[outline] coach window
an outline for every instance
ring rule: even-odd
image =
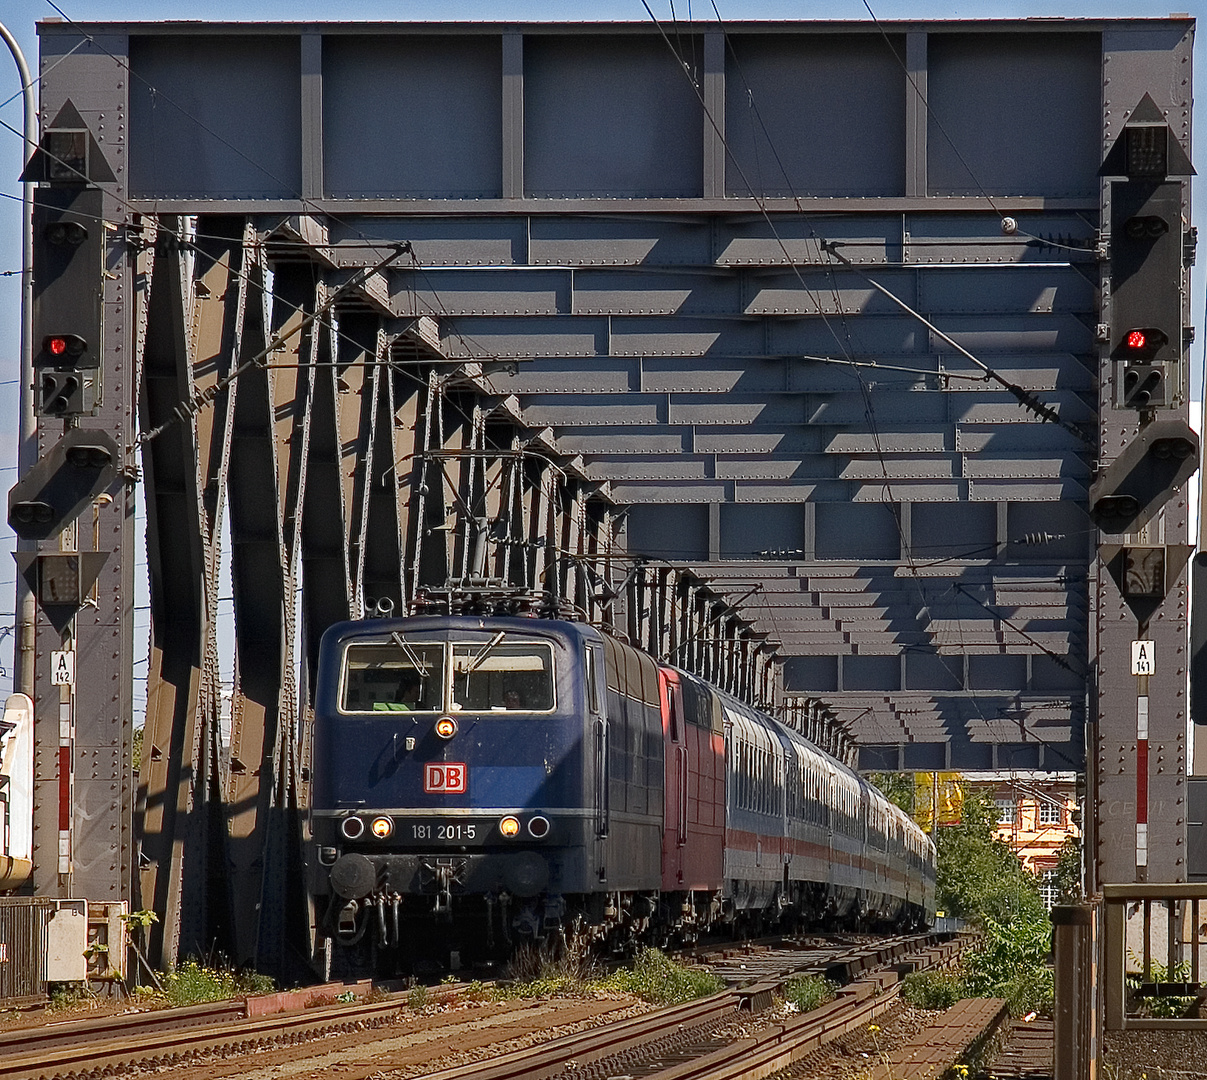
[[[534,642],[508,642],[497,635],[489,641],[473,644],[453,644],[453,710],[496,713],[511,712],[543,712],[553,709],[552,650],[547,644]]]
[[[439,644],[418,644],[398,640],[385,643],[349,645],[345,653],[342,685],[341,712],[430,712],[441,710],[444,675],[444,646]]]

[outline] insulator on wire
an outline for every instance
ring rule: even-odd
[[[1018,539],[1014,541],[1014,543],[1026,545],[1041,545],[1055,542],[1066,539],[1066,534],[1053,534],[1045,532],[1037,532],[1033,533],[1027,533]]]

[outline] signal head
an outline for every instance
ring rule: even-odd
[[[45,237],[50,244],[61,247],[79,247],[88,237],[88,231],[81,223],[73,221],[60,220],[49,223],[45,230]]]

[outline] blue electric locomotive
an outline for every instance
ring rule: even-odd
[[[515,934],[536,938],[577,925],[606,926],[611,897],[624,895],[629,923],[650,916],[660,883],[664,762],[658,675],[653,659],[582,624],[534,619],[426,616],[334,625],[323,638],[316,695],[311,810],[312,893],[319,902],[320,932],[341,947],[378,952],[388,948],[400,966],[446,962],[453,952],[481,957],[507,951]]]

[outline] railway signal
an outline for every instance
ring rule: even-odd
[[[42,184],[34,193],[33,223],[32,296],[33,349],[36,382],[34,407],[38,415],[64,418],[93,412],[96,401],[101,352],[104,255],[103,194],[96,185],[116,179],[99,146],[74,105],[68,101],[45,130],[22,175],[22,180]]]
[[[104,239],[101,219],[102,191],[74,185],[39,189],[35,193],[33,271],[33,332],[36,385],[35,409],[41,416],[66,417],[91,412],[94,404],[102,337],[102,298]]]
[[[113,482],[121,462],[121,454],[116,443],[106,432],[76,428],[64,435],[9,492],[8,523],[22,540],[46,540],[58,534]]]
[[[1169,384],[1182,381],[1171,366],[1181,361],[1185,343],[1182,322],[1184,235],[1182,224],[1182,181],[1172,178],[1194,173],[1156,104],[1146,95],[1134,110],[1103,165],[1102,174],[1126,178],[1111,183],[1110,336],[1111,355],[1116,364],[1116,406],[1145,410],[1175,404]]]
[[[1106,533],[1122,533],[1136,530],[1149,521],[1198,468],[1199,438],[1184,420],[1171,418],[1151,422],[1126,446],[1121,454],[1096,479],[1090,489],[1089,512],[1094,522]]]

